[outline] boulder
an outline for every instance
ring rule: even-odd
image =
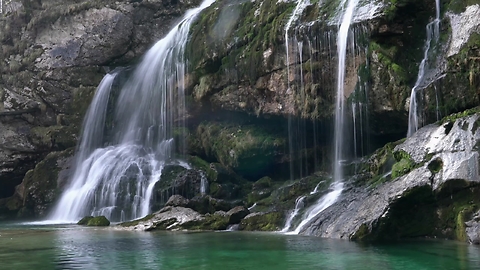
[[[86,216],[84,217],[77,222],[77,225],[87,225],[90,220],[94,218],[93,216]]]
[[[131,230],[147,231],[158,230],[177,230],[182,229],[183,225],[199,221],[205,218],[199,213],[189,208],[181,207],[166,206],[160,210],[154,213],[143,218],[134,221],[121,223],[118,228],[122,229]]]
[[[110,225],[110,221],[104,216],[99,216],[95,217],[91,216],[86,216],[76,223],[79,225],[94,226],[108,226]]]
[[[226,214],[228,217],[228,223],[231,224],[236,224],[240,223],[241,220],[251,212],[245,207],[243,206],[236,206],[228,211]]]
[[[180,195],[172,195],[168,200],[165,205],[166,206],[171,206],[175,207],[178,206],[183,207],[187,207],[190,201],[182,196]]]
[[[110,221],[104,216],[96,216],[98,217],[94,217],[88,221],[86,225],[89,226],[108,226],[110,225]]]

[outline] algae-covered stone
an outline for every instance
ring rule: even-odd
[[[190,199],[201,193],[202,177],[203,179],[205,174],[203,171],[195,169],[188,169],[182,166],[176,165],[168,165],[163,171],[159,181],[156,182],[153,189],[154,198],[153,209],[159,209],[164,206],[169,198],[174,195],[180,195],[186,199]]]
[[[78,224],[76,225],[87,225],[90,220],[94,218],[93,216],[86,216],[84,217],[76,223]]]
[[[86,226],[108,226],[110,225],[110,221],[104,216],[99,216],[95,217],[88,219]]]
[[[284,220],[284,216],[279,212],[272,212],[266,213],[262,212],[253,213],[248,215],[241,221],[239,226],[239,230],[256,231],[278,231],[283,225]]]
[[[236,205],[235,201],[231,202],[220,199],[214,198],[208,195],[204,196],[197,196],[189,200],[188,207],[202,214],[211,213],[213,213],[217,211],[227,211],[231,209]]]
[[[216,159],[225,166],[246,177],[257,177],[265,175],[266,171],[271,170],[283,153],[286,146],[286,141],[283,135],[279,135],[279,131],[267,129],[258,126],[248,125],[233,125],[220,122],[201,123],[196,130],[206,155]]]
[[[70,171],[71,161],[75,150],[71,148],[61,152],[53,152],[49,154],[39,163],[35,167],[35,169],[31,170],[26,174],[22,184],[17,187],[17,191],[15,196],[20,196],[23,200],[23,207],[27,209],[33,210],[35,217],[42,217],[46,215],[61,192],[59,189],[65,185],[70,175]]]
[[[229,219],[225,212],[221,211],[219,211],[212,214],[208,214],[204,216],[204,219],[192,221],[182,225],[182,228],[190,230],[226,230],[229,224]]]

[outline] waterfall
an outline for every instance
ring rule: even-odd
[[[347,8],[344,12],[337,36],[337,53],[338,57],[337,76],[337,91],[335,111],[334,159],[334,181],[330,187],[330,191],[319,199],[316,204],[309,208],[305,213],[301,222],[291,234],[297,234],[312,220],[319,214],[334,203],[335,203],[343,190],[343,176],[341,164],[343,158],[343,144],[345,143],[344,132],[345,106],[346,106],[344,89],[346,66],[346,61],[347,43],[350,26],[358,0],[348,0]]]
[[[364,66],[354,67],[354,71],[358,69],[357,82],[355,91],[352,93],[350,107],[351,105],[353,144],[353,158],[357,159],[366,155],[369,149],[368,131],[369,127],[368,98],[369,85],[368,80],[368,76],[365,71],[369,69],[369,62],[366,56],[366,61]],[[355,48],[354,57],[360,57],[368,55],[368,46],[362,47],[363,46],[355,43],[356,38],[355,35],[360,34],[365,34],[368,30],[361,26],[356,28],[352,33],[354,35],[352,39],[353,40],[352,48]],[[355,162],[355,173],[357,173],[357,162]],[[359,34],[355,30],[359,30]]]
[[[343,174],[341,166],[341,163],[344,158],[343,153],[344,135],[345,113],[345,108],[346,104],[345,99],[344,85],[345,81],[345,65],[347,45],[347,41],[350,25],[355,7],[358,3],[358,0],[349,0],[348,3],[347,8],[343,16],[342,22],[339,29],[337,39],[337,53],[338,57],[337,78],[337,90],[336,94],[335,117],[334,149],[334,181],[339,182],[343,180]]]
[[[201,172],[201,177],[200,192],[203,196],[204,195],[207,193],[208,185],[208,180],[204,172]]]
[[[285,41],[286,57],[287,79],[287,91],[292,91],[290,84],[290,65],[289,42],[289,31],[292,24],[298,17],[303,11],[310,2],[307,0],[298,0],[297,4],[290,17],[286,24],[285,31]],[[294,125],[293,121],[292,116],[288,116],[288,132],[289,142],[290,164],[290,179],[294,179],[294,167],[293,163],[294,157]],[[299,46],[300,54],[301,56],[301,46],[298,42],[296,46]]]
[[[343,190],[344,183],[340,182],[335,182],[331,184],[329,192],[320,198],[318,202],[306,211],[302,220],[299,224],[294,231],[290,232],[290,234],[299,234],[302,229],[312,220],[320,213],[337,201],[338,198]]]
[[[290,213],[287,219],[284,228],[280,231],[283,232],[288,232],[291,226],[291,224],[293,220],[298,214],[301,208],[302,209],[304,206],[304,202],[305,196],[301,196],[296,199],[295,206],[294,210]]]
[[[163,39],[159,41],[146,53],[141,62],[128,80],[119,90],[113,117],[111,136],[105,138],[104,133],[107,110],[111,88],[116,74],[107,74],[99,86],[84,121],[82,134],[75,158],[75,167],[69,185],[48,219],[60,222],[75,222],[80,218],[87,215],[104,215],[112,221],[121,221],[134,219],[147,215],[150,210],[150,200],[155,183],[159,180],[163,169],[172,159],[172,152],[174,148],[173,130],[184,125],[182,119],[185,112],[184,81],[186,70],[184,51],[190,27],[196,16],[204,9],[212,4],[215,0],[204,0],[198,8],[187,11],[183,18]],[[181,145],[183,142],[174,142]]]
[[[420,64],[416,82],[411,92],[410,99],[407,138],[414,134],[420,127],[424,125],[424,120],[421,112],[419,112],[421,105],[418,99],[419,92],[426,87],[425,76],[426,71],[429,67],[428,62],[429,55],[432,43],[438,43],[439,35],[440,13],[440,0],[436,0],[436,18],[431,22],[427,24],[426,28],[426,32],[427,36],[424,47],[424,55],[422,60]]]

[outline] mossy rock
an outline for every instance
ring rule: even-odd
[[[395,163],[392,167],[392,175],[391,173],[392,179],[394,179],[404,175],[408,173],[414,168],[415,164],[412,159],[402,158],[399,162]]]
[[[27,172],[23,180],[22,184],[24,187],[24,208],[33,209],[36,217],[41,217],[47,214],[49,209],[60,194],[61,190],[58,189],[65,183],[68,178],[68,173],[60,173],[69,171],[69,163],[74,154],[74,148],[70,148],[60,152],[51,152],[40,162],[36,165],[34,169]]]
[[[277,159],[286,147],[286,141],[284,137],[258,126],[250,125],[235,125],[219,122],[209,122],[200,124],[197,129],[197,133],[206,155],[217,160],[226,167],[245,177],[249,178],[262,176],[275,165]]]
[[[226,216],[224,212],[217,212],[219,213],[212,214],[208,214],[203,217],[205,218],[201,220],[197,220],[183,224],[182,227],[183,229],[194,230],[225,230],[229,224],[228,220],[228,216]]]
[[[217,211],[227,211],[240,203],[231,202],[220,199],[214,198],[208,195],[204,196],[196,196],[189,201],[187,207],[192,209],[202,214],[213,213]],[[241,201],[236,201],[239,202]]]
[[[259,191],[253,191],[247,195],[247,205],[251,206],[256,202],[255,210],[266,212],[277,211],[281,212],[293,209],[295,206],[295,202],[298,197],[301,196],[307,195],[307,200],[318,200],[319,196],[322,196],[329,186],[331,182],[331,178],[329,176],[317,173],[313,175],[293,181],[281,182],[272,182],[272,186],[267,189],[263,189]],[[317,187],[317,193],[311,194],[310,193]]]
[[[272,212],[268,213],[254,213],[247,216],[241,221],[239,226],[239,230],[252,231],[278,231],[283,225],[284,219],[284,215],[279,212]]]
[[[373,226],[371,230],[366,225],[358,229],[354,237],[359,240],[372,241],[391,240],[414,237],[423,237],[433,235],[434,229],[437,223],[436,214],[436,205],[435,198],[430,186],[420,186],[404,192],[400,198],[390,203],[389,209],[388,213],[380,218]]]
[[[272,185],[272,179],[270,177],[266,176],[267,177],[263,177],[255,182],[252,187],[252,189],[257,190],[263,189],[266,188],[270,188]]]
[[[93,216],[86,216],[84,217],[76,223],[78,224],[76,225],[87,225],[90,220],[94,218]]]
[[[33,143],[39,147],[45,149],[58,149],[62,150],[68,148],[75,147],[77,139],[76,135],[77,131],[74,127],[66,126],[60,126],[56,126],[40,127],[35,127],[31,129],[30,137]]]
[[[473,214],[480,209],[480,199],[478,195],[480,191],[480,186],[468,184],[465,180],[451,180],[444,184],[449,186],[446,188],[444,187],[440,193],[436,194],[438,207],[437,213],[438,219],[435,230],[435,236],[462,241],[467,241],[465,222],[470,220]]]
[[[228,70],[235,69],[239,80],[252,82],[272,69],[273,61],[264,61],[263,52],[270,48],[275,48],[274,44],[280,43],[284,33],[284,26],[294,7],[294,2],[279,2],[270,0],[261,2],[239,2],[226,4],[222,2],[214,3],[200,14],[200,18],[192,25],[190,38],[186,51],[193,69],[197,74],[197,78],[210,74],[221,73],[225,81],[234,81],[235,78],[228,74]],[[201,87],[198,81],[197,97],[203,97],[207,94],[213,94],[213,91],[204,91],[205,87]],[[227,16],[229,19],[227,24],[221,20]],[[202,85],[206,84],[204,77]],[[215,86],[214,90],[220,89]]]
[[[443,5],[445,5],[447,10],[452,12],[455,13],[461,13],[465,11],[468,6],[476,4],[480,4],[480,1],[478,0],[450,0]]]
[[[394,156],[394,147],[405,141],[404,139],[397,141],[388,143],[384,146],[375,151],[366,161],[362,166],[361,173],[368,175],[367,176],[366,181],[360,181],[356,183],[361,184],[365,184],[365,183],[369,186],[376,186],[383,183],[393,179],[389,174],[392,170],[393,165],[397,162]],[[359,180],[365,180],[365,178],[359,178]]]
[[[87,220],[86,226],[108,226],[110,225],[110,221],[104,216],[98,216],[96,217],[87,217],[88,222]],[[83,219],[78,222],[80,223]]]

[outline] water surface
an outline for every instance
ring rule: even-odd
[[[181,269],[263,269],[413,269],[480,269],[480,247],[452,241],[423,240],[377,245],[366,245],[348,241],[269,233],[235,232],[137,232],[121,231],[110,228],[94,228],[71,225],[57,226],[8,225],[2,224],[0,228],[0,269]]]

